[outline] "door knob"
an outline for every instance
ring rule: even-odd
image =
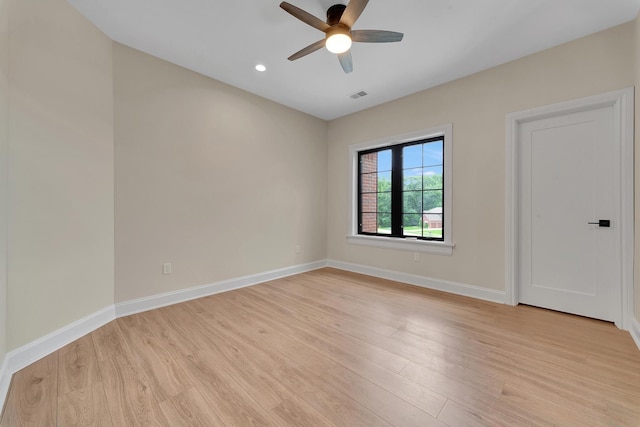
[[[598,225],[600,227],[610,227],[610,220],[600,220],[597,222],[589,222],[588,224],[594,225]]]

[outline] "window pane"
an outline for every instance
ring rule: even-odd
[[[437,166],[435,167],[428,167],[423,169],[423,187],[426,191],[426,189],[441,189],[443,188],[442,184],[443,168],[442,166]]]
[[[426,211],[423,216],[424,229],[423,233],[424,237],[442,238],[442,229],[443,225],[442,220],[443,216],[441,207],[437,207]]]
[[[417,144],[409,146],[403,148],[403,169],[406,169],[420,167],[422,166],[422,144]]]
[[[368,173],[361,175],[361,187],[360,191],[363,193],[373,193],[377,192],[377,182],[378,178],[377,173]]]
[[[383,213],[382,212],[391,214],[391,194],[390,192],[386,192],[384,193],[377,193],[377,211],[381,213]],[[364,210],[364,205],[363,207],[363,212]]]
[[[423,192],[423,211],[429,211],[436,208],[440,209],[440,213],[442,213],[443,199],[443,194],[442,190],[428,190]]]
[[[381,234],[391,234],[391,214],[389,213],[382,213],[378,214],[378,227],[377,232]]]
[[[382,172],[377,174],[378,179],[377,186],[377,192],[391,191],[391,173],[390,171],[388,172]]]
[[[423,166],[428,166],[443,165],[443,141],[435,141],[423,144]]]
[[[403,213],[421,214],[423,210],[422,201],[422,191],[411,191],[407,192],[403,192]]]
[[[362,194],[361,199],[361,208],[363,213],[375,213],[377,210],[377,193],[365,193],[367,194]]]
[[[391,152],[392,154],[391,150],[385,150],[377,153],[378,157],[378,163],[377,170],[378,172],[389,171],[392,169]]]
[[[362,232],[367,233],[377,233],[377,215],[374,213],[362,213]]]
[[[374,152],[372,153],[364,154],[360,156],[361,169],[361,173],[369,173],[378,171],[378,153]]]
[[[403,170],[403,190],[422,190],[422,168],[414,168],[412,169],[407,169]]]
[[[408,236],[417,236],[422,237],[422,214],[403,214],[403,235]]]

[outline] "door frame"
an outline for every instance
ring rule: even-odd
[[[519,132],[521,124],[532,121],[599,108],[612,106],[614,117],[614,144],[618,145],[620,152],[619,170],[621,187],[620,191],[621,241],[621,285],[618,311],[615,317],[615,325],[620,329],[629,330],[631,326],[631,318],[634,313],[634,149],[634,87],[508,114],[506,118],[506,159],[505,180],[506,184],[505,203],[505,303],[514,306],[519,304],[519,199],[519,164],[520,154],[518,149],[519,141]]]

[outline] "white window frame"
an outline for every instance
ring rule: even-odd
[[[349,150],[349,228],[347,238],[347,243],[388,249],[444,255],[452,255],[454,245],[452,236],[452,124],[439,126],[414,132],[373,141],[350,145]],[[444,170],[443,174],[444,182],[443,194],[444,198],[444,224],[443,229],[444,241],[434,241],[408,237],[402,238],[394,237],[362,235],[358,233],[358,153],[362,151],[411,142],[440,136],[444,136]]]

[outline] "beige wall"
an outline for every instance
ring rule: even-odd
[[[95,312],[113,303],[114,264],[113,241],[113,126],[112,42],[63,0],[9,0],[9,80],[10,106],[9,135],[9,201],[8,350],[14,349]]]
[[[629,23],[603,32],[392,102],[330,122],[328,142],[329,157],[328,230],[328,258],[500,290],[505,290],[505,232],[505,117],[508,113],[627,87],[634,85],[634,23]],[[347,148],[350,144],[369,141],[440,125],[453,123],[453,239],[456,245],[452,256],[422,255],[420,262],[414,262],[411,253],[350,245],[346,243],[347,227],[348,175]]]
[[[328,258],[504,290],[504,129],[505,113],[640,84],[640,20],[366,111],[327,123],[109,41],[63,0],[0,0],[0,163],[0,195],[0,362],[5,353],[113,303],[295,265]],[[454,240],[457,244],[452,257],[423,255],[416,263],[410,253],[347,245],[347,145],[452,122],[454,131]],[[636,277],[636,314],[640,319],[640,278]],[[4,252],[4,216],[8,216],[8,256]],[[160,274],[163,261],[174,264],[171,276]],[[114,229],[114,178],[116,189]]]
[[[634,43],[635,75],[635,84],[636,88],[635,101],[635,163],[635,182],[634,186],[635,194],[635,258],[634,272],[635,288],[634,292],[635,300],[635,317],[640,322],[640,91],[637,89],[640,88],[640,14],[635,21]]]
[[[116,222],[116,280],[115,301],[119,302],[324,259],[326,255],[326,122],[290,109],[121,45],[114,44]],[[172,275],[161,275],[163,262],[172,262]],[[295,246],[300,245],[301,252],[296,255]]]
[[[8,55],[8,0],[0,0],[0,367],[2,365],[6,351],[6,333],[7,285],[6,281],[7,277],[7,182],[8,178],[7,165],[8,133]]]

